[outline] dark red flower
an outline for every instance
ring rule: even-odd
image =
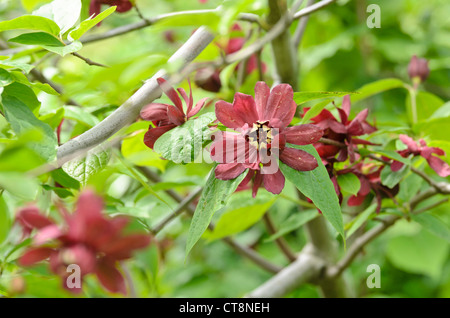
[[[343,97],[342,107],[338,109],[340,119],[340,123],[331,112],[325,109],[318,115],[312,118],[312,122],[324,130],[324,138],[330,139],[336,141],[347,144],[346,148],[320,143],[314,145],[322,159],[334,159],[337,153],[338,154],[337,161],[345,161],[349,156],[350,162],[355,162],[355,145],[360,144],[373,145],[373,143],[360,139],[354,138],[354,137],[372,133],[377,129],[367,122],[368,109],[365,109],[358,114],[353,120],[349,120],[351,105],[350,96],[347,95]],[[305,109],[306,113],[309,109]]]
[[[168,131],[183,124],[190,118],[198,113],[206,102],[207,98],[201,99],[193,108],[193,99],[191,86],[189,82],[190,92],[189,98],[184,89],[178,87],[178,93],[162,78],[157,79],[159,85],[164,92],[175,105],[156,103],[149,104],[142,109],[140,113],[141,118],[148,121],[152,121],[155,126],[154,128],[150,126],[144,137],[144,143],[153,150],[154,144],[159,137]],[[184,110],[182,102],[178,94],[184,99],[187,107],[186,113]]]
[[[69,288],[66,281],[69,274],[67,270],[68,265],[74,264],[79,266],[81,270],[81,278],[90,273],[95,273],[102,285],[111,292],[119,292],[125,294],[126,290],[124,279],[117,267],[117,262],[130,258],[134,250],[146,247],[150,242],[150,235],[138,234],[123,235],[122,231],[128,222],[128,218],[122,217],[109,218],[103,215],[103,200],[90,191],[85,191],[80,196],[77,202],[75,213],[70,214],[65,211],[63,213],[66,223],[63,227],[58,226],[55,222],[39,213],[38,209],[29,207],[20,211],[18,215],[19,222],[25,225],[26,230],[37,229],[37,233],[33,239],[33,243],[19,259],[19,264],[23,266],[30,266],[49,258],[51,271],[62,277],[64,287],[75,293],[82,291],[78,288]]]
[[[373,191],[375,195],[377,201],[377,205],[376,212],[379,213],[381,208],[382,199],[386,197],[393,199],[399,190],[399,186],[397,185],[391,189],[383,185],[382,185],[380,176],[382,169],[383,171],[384,166],[378,166],[370,163],[364,165],[361,163],[351,168],[338,171],[338,174],[352,173],[357,176],[359,180],[361,185],[360,189],[356,195],[351,196],[348,200],[347,204],[350,206],[358,206],[362,204],[365,200],[368,195]]]
[[[402,134],[399,137],[402,142],[407,146],[407,149],[399,151],[398,152],[402,157],[406,158],[411,155],[416,156],[420,156],[427,160],[427,161],[430,166],[439,176],[444,177],[450,176],[450,169],[449,165],[439,158],[432,155],[444,156],[445,152],[441,148],[433,147],[428,147],[425,141],[422,139],[419,140],[419,145],[410,137]],[[397,171],[401,169],[403,165],[403,163],[394,160],[391,165],[391,171]]]
[[[263,82],[258,82],[255,87],[255,98],[249,95],[236,93],[232,104],[221,100],[216,103],[216,117],[223,125],[237,132],[220,132],[216,135],[211,148],[212,159],[220,164],[215,169],[216,178],[224,180],[235,179],[247,169],[250,169],[242,184],[246,184],[253,178],[253,196],[262,184],[270,193],[279,194],[284,187],[285,179],[278,166],[276,158],[295,169],[301,171],[309,171],[314,169],[319,165],[313,156],[302,150],[286,147],[286,143],[298,145],[307,145],[318,141],[322,136],[323,132],[319,127],[310,124],[288,127],[294,116],[297,107],[293,99],[293,91],[291,86],[287,84],[280,84],[271,89]]]
[[[133,5],[130,0],[91,0],[89,11],[89,15],[98,14],[101,12],[101,6],[102,4],[112,6],[117,6],[116,11],[121,13],[126,12],[132,9]]]
[[[418,84],[425,81],[429,75],[430,71],[428,66],[428,62],[427,60],[423,58],[418,58],[415,54],[411,59],[409,64],[408,67],[408,73],[411,80],[413,81],[416,88]]]

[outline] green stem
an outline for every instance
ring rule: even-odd
[[[417,111],[417,105],[416,101],[417,97],[417,92],[414,88],[410,88],[409,91],[411,102],[411,106],[412,124],[414,125],[416,124],[418,120]]]

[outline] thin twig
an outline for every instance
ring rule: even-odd
[[[91,59],[81,56],[79,53],[74,52],[72,55],[82,60],[88,64],[88,65],[93,66],[97,66],[101,67],[108,68],[108,66],[96,62],[91,60]]]
[[[179,204],[175,210],[156,226],[151,230],[151,233],[156,235],[158,233],[168,224],[185,210],[187,207],[189,205],[200,195],[203,189],[202,187],[198,187],[193,191],[185,198],[180,201]]]
[[[50,86],[57,92],[61,95],[64,95],[63,90],[60,86],[44,76],[41,71],[35,68],[30,71],[30,74],[37,80],[42,83],[48,84]],[[81,104],[70,98],[68,98],[67,101],[70,105],[76,106],[78,107],[82,107]]]
[[[299,46],[302,40],[307,24],[309,20],[309,16],[304,16],[306,17],[300,18],[300,19],[296,30],[293,37],[293,45],[296,50]],[[308,0],[306,7],[309,7],[314,4],[315,0]]]
[[[287,259],[291,262],[296,261],[297,257],[294,252],[290,249],[289,245],[283,237],[280,237],[275,239],[275,241],[281,252],[285,255]],[[263,220],[270,235],[274,235],[277,231],[267,211],[263,216]]]

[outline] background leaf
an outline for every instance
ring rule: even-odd
[[[205,185],[193,217],[189,230],[186,246],[186,257],[208,227],[215,212],[216,212],[225,206],[229,198],[244,178],[247,172],[245,171],[235,179],[231,180],[224,180],[216,179],[214,170],[215,166],[211,171]]]

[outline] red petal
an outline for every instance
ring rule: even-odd
[[[400,136],[399,134],[399,139],[406,145],[411,152],[418,152],[419,150],[417,143],[411,138],[409,136],[402,134]]]
[[[339,110],[339,113],[341,118],[341,122],[345,124],[347,121],[350,114],[351,105],[350,96],[351,95],[346,95],[343,97],[342,106]]]
[[[53,249],[45,247],[40,247],[36,248],[31,248],[29,249],[20,257],[18,261],[19,265],[24,266],[30,266],[35,264],[46,259],[50,256],[53,251]]]
[[[356,196],[351,196],[348,200],[347,204],[350,206],[357,206],[361,205],[364,201],[367,195],[358,195]]]
[[[188,112],[188,118],[189,118],[195,115],[201,110],[205,103],[208,99],[209,98],[204,98],[197,102],[197,103],[194,108],[189,111]]]
[[[280,160],[294,169],[301,171],[310,171],[315,169],[318,165],[317,161],[314,156],[304,151],[299,149],[289,148],[287,147],[282,151],[280,156]]]
[[[277,172],[272,174],[263,174],[262,173],[264,186],[266,190],[274,194],[279,194],[283,190],[285,183],[285,178],[280,169],[278,168]],[[264,168],[261,170],[264,171]]]
[[[81,193],[78,199],[75,212],[67,221],[69,226],[69,232],[68,234],[70,238],[77,241],[79,240],[83,240],[89,235],[90,225],[97,220],[103,220],[102,210],[104,206],[103,199],[90,190],[86,190]]]
[[[217,179],[225,180],[229,180],[237,178],[237,177],[243,173],[246,169],[245,165],[241,163],[227,163],[223,164],[219,164],[216,168],[215,171],[215,175]]]
[[[391,165],[390,167],[393,172],[399,171],[403,166],[404,164],[398,161],[396,161],[394,160]]]
[[[430,166],[439,176],[444,177],[450,176],[450,169],[449,165],[439,158],[438,158],[434,156],[430,156],[427,160],[427,161]]]
[[[166,80],[162,78],[158,78],[157,81],[160,87],[163,91],[169,98],[180,111],[183,112],[183,108],[181,99],[177,93],[170,85]]]
[[[258,115],[259,119],[264,120],[264,112],[267,106],[267,104],[270,94],[270,89],[268,85],[264,82],[260,81],[256,83],[254,91],[255,91],[255,102]]]
[[[178,126],[182,125],[185,122],[184,113],[182,112],[178,109],[175,107],[171,106],[167,108],[167,115],[171,123],[172,123]]]
[[[249,124],[250,127],[259,119],[257,111],[255,102],[252,96],[240,93],[236,93],[234,97],[233,106],[234,111],[236,115],[243,119],[244,122]]]
[[[34,206],[30,206],[20,210],[17,215],[17,218],[20,223],[24,226],[31,228],[35,228],[40,229],[54,224],[50,219],[41,214],[38,208]]]
[[[259,170],[257,171],[256,172],[255,177],[253,182],[252,193],[252,197],[255,198],[257,194],[258,190],[261,185],[263,181],[263,176],[260,172]]]
[[[233,129],[241,128],[245,123],[243,119],[239,116],[236,113],[233,107],[233,105],[227,102],[223,101],[218,101],[215,105],[215,111],[217,119],[224,125],[229,128],[235,128]]]
[[[171,105],[157,103],[153,103],[143,107],[140,113],[140,117],[145,120],[150,121],[168,120],[167,111],[168,107],[171,107]]]
[[[305,145],[314,143],[318,141],[323,135],[323,130],[317,126],[312,124],[305,124],[303,125],[295,126],[286,128],[283,133],[286,138],[286,142],[289,143],[299,145]]]
[[[278,118],[283,124],[283,128],[289,125],[293,118],[296,110],[297,105],[293,100],[293,90],[291,86],[287,84],[279,84],[273,88],[268,99],[266,108],[263,116],[264,120],[270,120],[274,118]]]
[[[62,232],[61,231],[57,225],[50,225],[40,230],[36,236],[34,238],[33,243],[37,245],[41,245],[51,240],[53,240],[61,236]]]
[[[116,240],[112,242],[106,244],[102,250],[108,258],[117,260],[121,260],[126,259],[131,257],[133,250],[140,249],[147,247],[150,243],[150,236],[142,234],[133,234]]]
[[[101,284],[109,291],[113,293],[119,293],[126,294],[126,288],[124,279],[122,275],[115,266],[113,262],[109,262],[105,260],[101,260],[97,265],[96,274]]]
[[[153,149],[154,145],[154,144],[159,137],[168,131],[176,127],[176,125],[172,124],[168,125],[154,128],[149,128],[144,137],[144,142],[149,148]]]

